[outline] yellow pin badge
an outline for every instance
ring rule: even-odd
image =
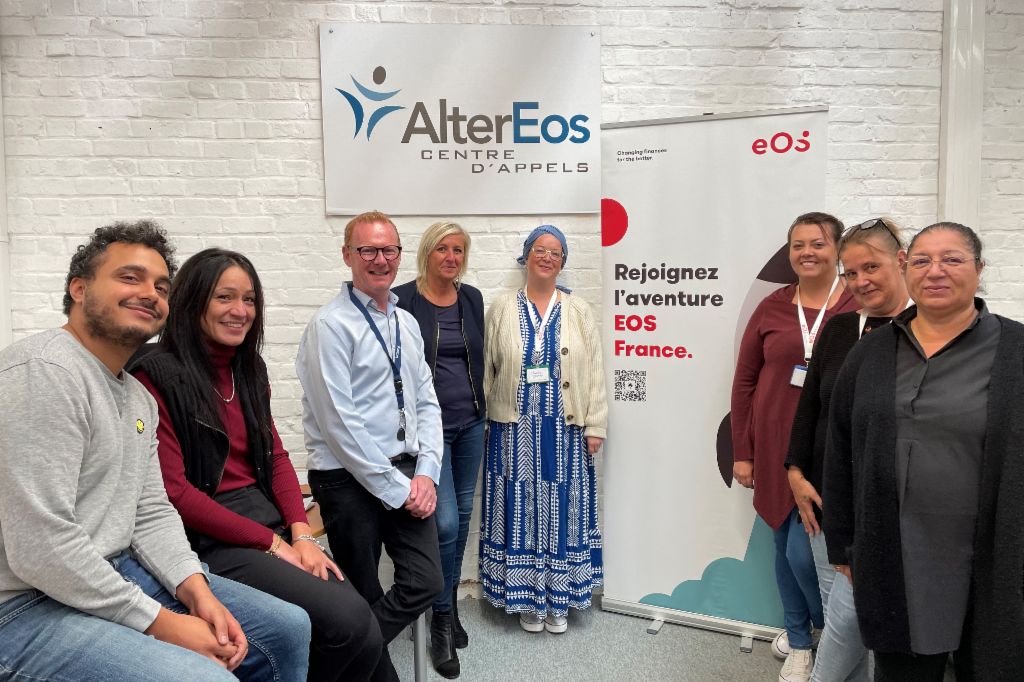
[[[143,421],[144,420],[138,419],[136,421],[136,429],[138,434],[142,434],[143,433],[145,429],[145,425]]]

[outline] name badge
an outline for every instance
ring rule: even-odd
[[[795,365],[792,373],[790,382],[792,386],[803,388],[806,376],[808,370],[807,366]]]
[[[535,366],[527,366],[526,371],[526,379],[528,384],[545,383],[550,380],[550,373],[548,365],[537,365]]]

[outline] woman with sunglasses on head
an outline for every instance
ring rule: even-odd
[[[1024,526],[1024,458],[1021,454],[1024,419],[1024,325],[988,312],[985,302],[976,296],[983,267],[981,242],[972,229],[956,223],[944,222],[929,226],[915,236],[907,250],[906,283],[915,304],[853,347],[836,381],[832,397],[824,483],[824,527],[829,559],[851,580],[863,643],[874,652],[876,681],[943,680],[949,652],[954,653],[957,680],[1018,680],[1024,667]]]
[[[837,271],[837,244],[842,232],[842,223],[831,215],[815,212],[799,216],[791,225],[787,236],[790,264],[799,281],[770,293],[752,314],[741,341],[732,390],[731,423],[734,451],[734,477],[741,485],[754,490],[753,502],[756,512],[774,532],[776,579],[784,611],[785,630],[773,641],[773,652],[787,659],[779,676],[780,682],[801,682],[808,679],[811,671],[812,627],[823,627],[821,599],[808,537],[804,532],[784,466],[793,418],[819,331],[833,315],[855,309],[856,305]]]
[[[264,325],[264,295],[252,262],[239,253],[211,247],[194,255],[183,264],[172,285],[167,323],[157,348],[137,361],[132,372],[153,394],[159,410],[159,457],[168,497],[180,514],[194,549],[213,572],[264,591],[304,608],[313,623],[308,680],[369,680],[381,655],[382,636],[370,608],[311,535],[296,474],[280,440],[270,412],[270,388],[266,367],[260,355]]]
[[[820,529],[823,510],[821,497],[823,468],[830,400],[836,378],[848,353],[862,336],[888,323],[908,306],[908,294],[902,271],[906,256],[896,225],[884,219],[873,219],[847,229],[839,243],[839,256],[844,268],[843,276],[860,309],[834,316],[820,333],[794,418],[786,464],[789,481],[804,528],[809,536],[825,615],[825,623],[817,650],[811,679],[816,682],[868,681],[869,675],[867,651],[860,639],[851,585],[845,575],[837,573],[828,559],[824,536]]]
[[[524,288],[501,297],[487,310],[484,379],[489,421],[484,479],[480,557],[480,573],[485,597],[495,606],[519,615],[520,627],[529,632],[565,633],[569,608],[584,609],[590,607],[593,587],[603,583],[601,536],[597,521],[594,458],[606,434],[607,411],[600,337],[588,304],[555,283],[569,255],[564,235],[555,226],[544,225],[533,230],[524,243],[518,262],[525,267],[526,280]]]
[[[444,429],[444,448],[435,515],[445,588],[433,605],[431,623],[431,658],[435,670],[446,679],[459,677],[460,664],[456,649],[468,647],[468,635],[458,617],[457,594],[484,444],[484,424],[485,406],[483,384],[484,311],[481,291],[461,281],[467,268],[471,238],[457,223],[443,221],[432,224],[422,235],[417,256],[417,279],[392,289],[398,297],[398,306],[412,313],[419,324],[424,343],[424,352],[432,371]]]

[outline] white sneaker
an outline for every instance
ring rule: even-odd
[[[786,660],[786,659],[790,652],[790,648],[787,631],[783,630],[774,639],[771,644],[771,650],[773,655],[780,660]]]
[[[522,629],[531,633],[537,633],[542,632],[545,628],[545,621],[544,616],[534,613],[521,613],[519,617],[519,622]]]
[[[779,682],[806,682],[810,681],[813,665],[811,650],[792,650],[786,660],[779,674]]]
[[[567,631],[567,616],[563,615],[559,616],[558,615],[548,614],[544,620],[544,627],[549,633],[560,634]]]

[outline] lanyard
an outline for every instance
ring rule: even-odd
[[[393,358],[383,337],[370,315],[368,310],[356,296],[352,284],[348,283],[350,298],[357,309],[361,312],[377,339],[388,360],[391,367],[399,415],[399,427],[397,433],[397,440],[404,442],[406,421],[404,406],[403,384],[401,377],[401,350],[400,327],[397,316],[395,322],[395,335],[394,358]]]
[[[858,339],[860,339],[863,335],[864,331],[868,317],[868,316],[864,311],[859,314],[860,320],[859,318]],[[913,299],[909,299],[904,309],[909,308],[913,303]]]
[[[524,295],[527,301],[528,316],[528,320],[531,330],[535,332],[538,342],[542,345],[547,324],[554,306],[557,300],[558,291],[557,287],[553,292],[543,315],[544,316],[540,316],[539,323],[535,329],[533,322],[533,317],[536,307],[530,300],[525,285],[524,288]]]
[[[805,364],[809,362],[812,356],[814,342],[828,306],[828,303],[840,280],[838,274],[833,282],[825,302],[820,309],[813,326],[808,331],[806,316],[801,302],[800,289],[799,285],[797,286],[796,297],[796,303],[798,311],[798,319],[800,326],[803,342]]]
[[[864,331],[868,317],[868,315],[863,312],[859,314],[858,340],[863,336]]]

